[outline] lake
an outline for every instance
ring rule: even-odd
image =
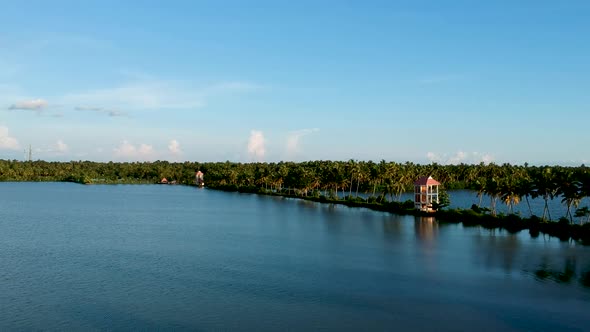
[[[404,216],[293,199],[224,192],[181,186],[149,185],[81,185],[66,183],[0,183],[0,330],[314,330],[487,331],[580,331],[590,329],[590,248],[542,235],[533,239],[526,230],[518,234],[459,225],[440,225],[433,219]]]

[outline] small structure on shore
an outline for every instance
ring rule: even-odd
[[[162,184],[168,184],[168,180],[165,178],[161,178],[163,179],[159,182]]]
[[[200,170],[196,172],[195,177],[196,184],[197,186],[202,187],[204,186],[204,175]]]
[[[430,176],[420,178],[414,183],[415,189],[415,197],[414,201],[416,209],[426,212],[432,212],[437,211],[433,207],[432,203],[439,203],[439,187],[441,184]]]

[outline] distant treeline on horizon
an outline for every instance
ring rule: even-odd
[[[261,162],[246,163],[228,162],[170,162],[166,161],[144,162],[101,162],[81,161],[61,162],[0,160],[0,181],[67,181],[81,183],[158,183],[163,178],[182,184],[195,184],[195,171],[200,170],[205,174],[205,183],[210,186],[256,187],[275,191],[289,188],[305,195],[316,192],[334,196],[339,190],[351,196],[366,193],[396,200],[406,191],[412,190],[413,182],[422,176],[431,176],[443,184],[446,189],[472,189],[504,202],[510,207],[519,203],[522,198],[539,197],[547,200],[560,196],[568,207],[576,207],[582,198],[590,196],[590,169],[583,165],[577,167],[555,166],[538,166],[502,164],[463,164],[451,165],[386,162],[360,161],[340,161],[274,162],[269,163]]]

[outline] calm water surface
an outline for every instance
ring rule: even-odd
[[[542,236],[532,239],[527,232],[517,234],[451,225],[438,225],[436,221],[289,199],[220,192],[180,186],[88,186],[60,183],[0,183],[0,330],[296,330],[372,330],[503,331],[520,330],[553,331],[590,330],[590,248]]]

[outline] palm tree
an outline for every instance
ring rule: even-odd
[[[355,197],[359,198],[358,197],[358,194],[359,190],[360,182],[363,182],[369,177],[368,172],[366,168],[366,164],[364,163],[358,163],[357,172],[357,181]]]
[[[496,210],[496,204],[497,200],[501,195],[501,189],[500,184],[496,178],[492,177],[487,180],[485,185],[486,189],[485,193],[490,197],[490,204],[491,214],[495,217],[497,213]]]
[[[566,213],[566,217],[570,216],[569,217],[571,223],[573,223],[573,217],[571,211],[571,207],[573,206],[577,208],[580,202],[583,197],[581,189],[581,182],[576,180],[572,171],[566,170],[561,172],[557,176],[557,183],[560,183],[557,191],[557,195],[562,196],[561,202],[566,204],[567,209]]]
[[[555,182],[555,177],[552,171],[551,167],[546,166],[541,168],[533,174],[533,185],[534,189],[533,194],[533,198],[538,197],[542,197],[545,203],[543,212],[542,219],[546,221],[545,216],[548,216],[549,220],[552,220],[549,209],[548,204],[549,199],[553,199],[557,192],[557,185]]]
[[[514,205],[520,204],[520,199],[521,197],[517,187],[514,183],[514,181],[511,177],[507,177],[501,182],[500,186],[501,198],[504,203],[508,206],[508,210],[510,214],[514,213],[513,209]]]
[[[532,216],[533,215],[532,210],[530,204],[529,197],[531,196],[534,189],[532,181],[528,177],[524,177],[517,182],[516,187],[517,194],[521,197],[525,197],[525,198],[529,212],[529,215]]]
[[[486,193],[486,186],[487,182],[485,178],[481,177],[475,181],[477,196],[479,198],[478,207],[481,207],[484,194]]]

